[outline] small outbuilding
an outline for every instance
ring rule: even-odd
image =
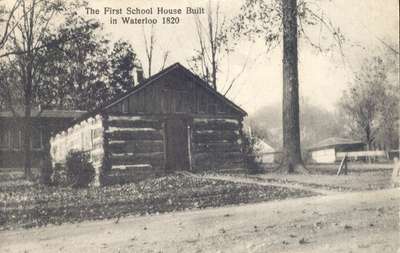
[[[179,170],[190,170],[194,171],[209,169],[236,168],[243,165],[242,142],[242,120],[247,115],[244,110],[213,89],[204,81],[180,64],[176,63],[149,78],[116,99],[94,111],[86,114],[73,122],[70,127],[54,136],[51,140],[51,152],[54,163],[64,163],[68,152],[72,150],[80,150],[88,153],[96,171],[97,183],[103,184],[129,178],[133,180],[142,178],[150,174],[169,172]]]
[[[338,153],[349,152],[361,151],[365,150],[365,143],[359,141],[343,138],[333,137],[324,140],[320,142],[312,147],[308,149],[309,152],[313,161],[319,163],[333,163],[340,160],[340,157],[338,157]]]
[[[264,140],[259,138],[256,138],[254,146],[254,149],[256,153],[258,162],[263,163],[274,163],[275,161],[275,157],[278,152]]]
[[[31,145],[32,166],[35,168],[39,167],[41,161],[50,155],[48,149],[50,136],[69,126],[73,120],[83,115],[86,111],[46,109],[34,108],[31,113],[32,120]],[[0,111],[0,168],[18,168],[23,167],[24,160],[23,143],[23,122],[24,110],[16,108],[12,111]]]

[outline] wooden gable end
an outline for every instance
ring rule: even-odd
[[[179,68],[170,71],[158,79],[153,81],[149,84],[138,87],[136,91],[106,109],[108,112],[114,114],[142,114],[146,115],[151,114],[193,114],[216,115],[237,116],[241,114],[235,110],[228,104],[215,94],[199,83],[195,78]]]

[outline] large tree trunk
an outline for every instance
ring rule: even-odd
[[[32,0],[32,6],[29,12],[24,5],[23,11],[26,16],[24,18],[26,23],[25,32],[25,36],[24,41],[26,48],[25,66],[24,91],[24,105],[25,107],[23,121],[23,143],[24,163],[24,167],[25,177],[28,179],[32,179],[31,165],[31,143],[32,121],[31,115],[32,105],[33,74],[34,62],[33,48],[34,46],[34,34],[35,16],[35,12],[36,0]]]
[[[304,166],[302,161],[300,145],[299,112],[299,94],[298,71],[298,60],[297,37],[297,0],[282,0],[283,18],[282,20],[283,24],[283,123],[283,168],[287,173],[300,172],[305,172]]]
[[[30,142],[31,136],[31,115],[30,117],[31,111],[31,106],[26,104],[25,108],[25,112],[23,126],[23,143],[24,163],[24,174],[26,179],[30,179],[32,178],[31,167],[31,140]]]
[[[31,132],[32,127],[31,120],[32,98],[32,78],[33,80],[32,71],[32,65],[29,61],[26,68],[26,75],[25,92],[24,90],[25,96],[25,104],[23,122],[23,142],[24,164],[24,171],[26,179],[32,179],[31,164]]]

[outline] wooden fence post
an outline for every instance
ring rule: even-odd
[[[342,160],[337,172],[337,176],[338,176],[342,173],[343,167],[344,169],[344,174],[347,175],[347,169],[348,171],[347,164],[347,156],[346,154]]]

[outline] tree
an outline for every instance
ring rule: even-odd
[[[110,41],[102,35],[102,27],[97,21],[85,19],[74,12],[67,15],[64,22],[56,29],[47,35],[47,40],[59,40],[72,34],[79,35],[80,40],[70,40],[47,47],[41,50],[39,56],[41,63],[39,79],[36,81],[40,84],[35,91],[36,98],[40,105],[68,109],[92,110],[107,102],[114,97],[124,93],[135,84],[133,74],[134,68],[140,68],[140,62],[137,57],[135,52],[130,44],[124,41],[117,41],[110,52]]]
[[[143,26],[143,32],[145,47],[146,56],[148,65],[148,76],[150,77],[152,73],[153,56],[153,52],[155,43],[155,36],[154,25],[151,25],[150,35],[149,38],[149,42]]]
[[[289,173],[303,169],[304,169],[301,154],[300,142],[299,109],[299,93],[298,70],[297,27],[297,0],[283,0],[282,4],[283,16],[282,20],[283,28],[283,147],[284,167],[287,167]]]
[[[311,103],[307,98],[300,98],[300,106],[302,109],[300,112],[300,138],[302,147],[310,147],[323,140],[332,137],[346,137],[344,129],[344,119],[337,110],[333,111],[333,112]],[[305,157],[304,154],[306,152],[303,152],[303,158]]]
[[[14,13],[20,15],[12,15],[8,21],[10,28],[1,56],[3,64],[7,64],[7,68],[2,70],[3,78],[7,79],[8,83],[1,93],[7,98],[2,100],[6,103],[6,107],[15,113],[14,109],[22,107],[24,114],[22,120],[22,133],[24,160],[24,171],[27,178],[31,178],[31,147],[30,143],[31,137],[31,123],[32,119],[31,112],[33,107],[41,104],[38,95],[42,88],[41,83],[42,73],[43,67],[50,58],[44,57],[42,51],[51,47],[58,47],[58,45],[74,40],[79,40],[81,34],[66,34],[63,36],[54,38],[49,36],[50,32],[54,25],[53,21],[58,17],[62,20],[63,16],[67,9],[72,11],[72,13],[76,13],[76,9],[83,5],[78,2],[72,2],[68,5],[61,1],[24,0],[20,0],[20,3]],[[14,98],[18,95],[22,98],[18,100]]]
[[[115,88],[114,93],[120,94],[125,92],[135,85],[134,77],[133,73],[134,69],[141,69],[141,65],[139,59],[138,61],[137,55],[130,44],[127,42],[119,40],[115,43],[112,51],[109,56],[110,60],[110,86]]]
[[[255,35],[264,39],[268,51],[280,44],[283,39],[283,100],[282,98],[283,115],[282,119],[283,125],[283,154],[284,160],[282,166],[283,170],[289,173],[296,172],[306,172],[301,157],[299,116],[299,97],[298,66],[298,34],[300,34],[314,47],[323,52],[321,44],[313,43],[307,34],[303,23],[310,25],[321,24],[321,31],[324,26],[335,40],[340,49],[342,44],[343,40],[340,30],[333,26],[331,22],[327,21],[321,13],[320,15],[310,7],[319,5],[315,4],[308,4],[313,1],[301,1],[297,4],[297,0],[246,0],[241,9],[241,13],[235,20],[233,29],[238,36],[243,35],[247,36],[253,41]]]
[[[87,20],[72,11],[65,19],[63,23],[46,36],[46,40],[64,41],[65,42],[49,46],[40,51],[39,59],[42,63],[38,82],[40,85],[36,91],[38,102],[42,105],[67,109],[91,110],[103,103],[113,95],[112,91],[109,87],[109,79],[110,67],[108,54],[109,40],[101,36],[102,28],[97,21]],[[66,42],[63,38],[69,37],[71,34],[80,38],[79,40],[68,40]]]
[[[142,29],[145,47],[146,58],[147,62],[148,71],[147,72],[149,78],[152,74],[152,69],[154,61],[154,56],[156,43],[156,39],[155,28],[153,24],[152,26],[151,24],[150,33],[151,34],[147,35],[143,25]],[[161,70],[163,70],[164,69],[169,56],[169,51],[167,50],[162,52]]]
[[[62,10],[60,3],[46,2],[40,2],[36,0],[28,1],[21,0],[20,9],[22,17],[22,23],[13,16],[10,20],[11,25],[16,27],[9,36],[10,43],[8,48],[16,57],[12,61],[16,63],[16,67],[19,75],[18,80],[20,81],[23,98],[23,105],[24,111],[22,132],[23,136],[24,168],[26,178],[31,178],[31,152],[30,148],[31,132],[31,115],[35,72],[36,61],[37,51],[43,44],[42,37],[48,30],[50,21],[54,15]]]
[[[235,51],[236,42],[234,39],[234,34],[230,30],[230,23],[220,10],[219,2],[213,6],[212,1],[208,1],[208,9],[204,20],[198,15],[194,16],[195,31],[198,42],[198,47],[194,51],[194,55],[187,60],[190,69],[214,89],[220,91],[225,97],[228,94],[237,82],[240,77],[245,71],[249,64],[249,52],[240,68],[234,73],[231,72],[231,67],[232,63],[229,58],[231,54]]]
[[[312,103],[306,98],[300,98],[300,106],[302,109],[300,112],[300,139],[302,147],[310,147],[324,139],[331,137],[347,137],[344,128],[343,117],[336,111],[332,112]],[[282,122],[282,109],[281,105],[277,103],[272,105],[266,106],[258,110],[250,116],[246,121],[246,125],[250,126],[254,134],[264,139],[277,150],[281,150],[283,141]],[[303,152],[303,160],[306,156],[306,152]]]
[[[22,105],[23,101],[22,96],[23,94],[19,86],[14,85],[15,80],[18,80],[18,76],[13,67],[16,65],[10,64],[0,64],[0,110],[7,110],[13,112],[13,115],[16,115],[15,109],[13,105]]]
[[[252,133],[256,136],[263,139],[268,142],[268,144],[275,148],[276,150],[280,150],[282,147],[282,124],[281,120],[282,116],[282,110],[281,106],[277,104],[272,104],[274,105],[265,106],[259,109],[254,113],[250,115],[246,119],[244,125],[250,127]],[[273,111],[276,113],[269,113]]]
[[[386,39],[385,40],[378,38],[378,39],[382,44],[382,52],[381,54],[382,62],[387,77],[385,93],[385,101],[380,105],[382,106],[380,111],[378,120],[380,124],[374,144],[380,148],[384,148],[385,150],[398,149],[399,145],[399,122],[400,110],[399,106],[400,96],[400,86],[399,77],[400,65],[399,52],[395,48],[399,48],[398,41],[396,42]]]
[[[13,24],[12,21],[15,17],[16,12],[20,6],[22,2],[21,0],[16,0],[10,9],[7,9],[4,5],[0,5],[0,24],[2,29],[0,31],[0,53],[5,46],[10,36],[16,27],[17,24]]]
[[[21,0],[7,22],[11,28],[7,34],[7,39],[1,55],[0,80],[2,84],[0,88],[0,106],[12,111],[16,117],[16,109],[23,107],[24,111],[22,127],[25,176],[29,179],[31,172],[31,152],[30,148],[31,130],[31,112],[34,107],[44,108],[48,106],[66,109],[74,109],[91,110],[124,91],[128,84],[133,85],[131,78],[132,66],[137,58],[129,44],[117,43],[115,47],[114,55],[108,55],[109,41],[102,36],[99,22],[92,20],[87,20],[78,15],[78,10],[86,6],[85,2],[75,1],[67,3],[56,0],[52,1],[34,0]]]
[[[399,145],[399,112],[400,114],[399,106],[399,102],[400,98],[399,93],[400,85],[395,85],[389,84],[385,91],[385,99],[381,105],[380,112],[378,116],[379,128],[378,128],[374,142],[374,146],[384,150],[388,151],[392,149],[398,149]]]
[[[374,57],[365,60],[360,69],[355,75],[354,80],[349,89],[343,92],[339,105],[347,120],[347,127],[350,134],[364,140],[369,150],[373,149],[374,146],[386,147],[388,149],[393,148],[397,146],[398,125],[397,124],[399,112],[399,103],[398,84],[389,82],[388,75],[388,69],[389,65],[380,57]]]
[[[211,1],[208,2],[207,20],[204,25],[199,16],[195,16],[196,32],[199,44],[199,49],[195,50],[195,55],[188,61],[193,71],[199,74],[201,78],[211,85],[217,91],[217,76],[219,69],[220,58],[223,53],[229,53],[230,49],[227,42],[228,26],[225,17],[221,17],[220,6],[217,4],[214,11],[211,4]]]

